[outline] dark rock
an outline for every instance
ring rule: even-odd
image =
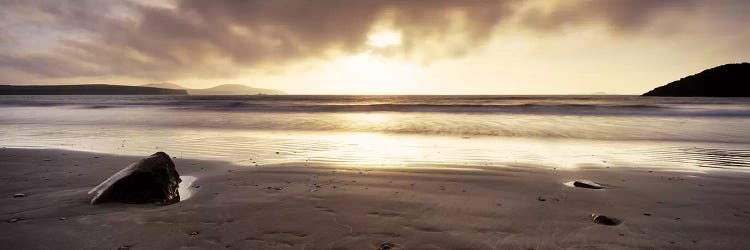
[[[396,246],[392,243],[384,243],[379,245],[378,250],[388,250],[393,248]]]
[[[581,188],[596,189],[602,189],[605,187],[593,181],[582,180],[578,180],[573,182],[573,186]]]
[[[540,196],[538,196],[537,199],[539,201],[546,201],[546,199]]]
[[[158,152],[150,156],[132,164],[116,173],[91,190],[89,194],[97,194],[91,201],[92,205],[105,202],[142,203],[150,203],[155,202],[163,204],[170,204],[179,202],[180,198],[178,190],[178,186],[181,180],[173,162],[169,156],[163,152]]]
[[[21,198],[26,196],[25,194],[21,193],[17,193],[12,196],[15,198]]]
[[[750,63],[740,63],[736,64],[728,64],[705,70],[697,74],[686,77],[655,89],[644,94],[644,96],[697,96],[720,97],[750,97]]]
[[[591,215],[592,218],[594,223],[605,225],[612,226],[618,225],[622,223],[622,221],[616,218],[606,216],[597,214],[595,214],[595,213]]]

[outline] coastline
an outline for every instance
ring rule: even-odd
[[[109,204],[90,206],[88,189],[140,157],[45,149],[0,149],[3,175],[1,216],[3,225],[0,243],[11,249],[115,249],[126,246],[136,249],[212,248],[245,249],[249,248],[296,249],[376,249],[386,243],[395,245],[394,249],[549,249],[553,248],[632,249],[642,248],[681,249],[691,248],[714,249],[741,248],[750,244],[746,237],[750,229],[750,181],[750,174],[733,171],[683,172],[654,169],[583,168],[574,170],[515,167],[456,169],[333,167],[321,164],[305,166],[293,163],[261,167],[245,167],[223,162],[174,158],[180,175],[196,176],[191,199],[168,206]],[[594,190],[565,186],[564,181],[587,179],[608,185],[608,189]],[[594,212],[624,220],[619,226],[606,226],[593,223],[590,216]],[[27,197],[13,198],[14,193],[24,193]],[[11,223],[12,218],[22,219]]]

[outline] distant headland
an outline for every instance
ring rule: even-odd
[[[186,90],[191,95],[283,95],[287,93],[274,89],[270,89],[256,88],[241,84],[224,84],[215,86],[210,88],[198,89],[194,89],[186,88],[178,84],[165,82],[166,83],[152,83],[141,86],[148,87],[152,87],[170,89],[177,89]]]
[[[644,96],[680,96],[685,97],[689,96],[702,97],[750,97],[750,63],[739,63],[735,64],[728,64],[705,70],[697,74],[686,77],[654,89],[642,95]]]
[[[0,95],[282,95],[287,93],[279,90],[269,89],[255,88],[240,84],[226,84],[204,89],[189,89],[173,83],[153,83],[145,85],[137,86],[98,84],[58,85],[0,85]]]
[[[106,84],[83,84],[79,85],[0,85],[0,95],[186,95],[189,93],[185,90],[136,86],[110,85]]]

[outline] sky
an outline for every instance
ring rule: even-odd
[[[588,94],[598,92],[614,94],[639,94],[680,78],[718,65],[750,61],[750,0],[504,0],[496,1],[454,0],[407,1],[397,0],[159,0],[0,0],[0,84],[74,84],[97,83],[136,85],[158,82],[172,82],[191,88],[203,88],[221,84],[244,84],[255,87],[280,89],[292,94]]]

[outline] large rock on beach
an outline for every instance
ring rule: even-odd
[[[88,192],[96,196],[91,200],[91,204],[95,204],[107,202],[118,202],[135,204],[142,203],[149,203],[172,204],[180,201],[180,197],[178,187],[181,180],[174,164],[169,155],[163,152],[158,152],[150,156],[132,164],[116,173]]]

